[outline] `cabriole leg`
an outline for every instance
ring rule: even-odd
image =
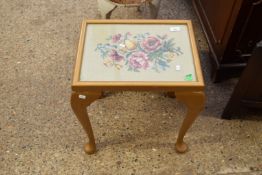
[[[71,106],[74,112],[89,138],[89,142],[85,145],[85,151],[87,154],[91,154],[95,152],[96,150],[96,148],[94,136],[91,124],[88,116],[87,107],[93,102],[101,96],[101,92],[92,92],[80,93],[72,92],[71,99]]]
[[[175,94],[177,99],[182,102],[186,105],[188,109],[187,112],[186,117],[185,117],[179,132],[177,140],[175,147],[177,152],[182,153],[186,152],[188,150],[188,146],[187,145],[183,140],[184,137],[186,133],[200,113],[204,107],[205,97],[204,92],[176,92]]]

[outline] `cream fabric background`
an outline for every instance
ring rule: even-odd
[[[149,24],[145,25],[135,24],[89,24],[87,27],[84,48],[82,64],[80,76],[80,81],[184,81],[186,74],[192,74],[192,81],[196,81],[196,75],[194,65],[193,58],[188,30],[186,25],[161,25]],[[103,60],[100,56],[99,52],[95,50],[98,43],[107,43],[106,39],[111,35],[119,33],[125,33],[130,31],[132,34],[136,34],[149,32],[152,35],[162,35],[167,34],[169,38],[173,37],[176,44],[174,45],[180,47],[183,54],[179,56],[176,56],[176,59],[169,63],[170,67],[165,70],[158,73],[153,70],[149,69],[138,72],[127,71],[127,66],[119,70],[114,67],[107,67],[103,64]],[[176,32],[171,32],[170,28],[175,26],[179,26],[181,30]],[[181,70],[179,71],[175,69],[176,64],[181,66]]]

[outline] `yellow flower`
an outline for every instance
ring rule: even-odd
[[[175,58],[175,54],[172,52],[168,52],[164,54],[167,59],[168,62],[170,62],[174,60]]]
[[[124,54],[129,50],[125,47],[123,47],[119,49],[120,53]]]
[[[136,49],[137,45],[135,41],[127,40],[125,40],[125,45],[128,50],[132,50]]]
[[[116,64],[115,67],[119,70],[124,66],[122,65]]]
[[[103,62],[105,66],[110,67],[113,65],[113,60],[112,59],[108,57],[109,58],[105,58]]]
[[[119,71],[123,66],[125,62],[124,61],[124,60],[119,61],[121,62],[117,62],[116,61],[115,66]]]

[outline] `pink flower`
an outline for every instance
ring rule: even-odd
[[[157,50],[161,44],[160,40],[158,38],[151,36],[142,41],[142,43],[141,43],[144,50],[148,52],[151,52]]]
[[[145,69],[149,67],[149,61],[147,55],[143,52],[136,52],[132,54],[129,59],[129,63],[131,67],[135,69],[139,69],[141,68]]]
[[[113,35],[112,38],[112,42],[115,43],[119,41],[121,37],[121,34],[115,34],[117,35]]]
[[[116,50],[112,50],[109,55],[110,58],[115,61],[120,61],[124,59],[124,57],[118,54],[118,53]]]

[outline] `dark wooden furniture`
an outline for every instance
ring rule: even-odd
[[[212,80],[215,82],[238,75],[242,71],[246,64],[256,43],[262,39],[262,0],[193,0],[194,7],[202,25],[209,44],[211,56],[212,70]]]
[[[239,115],[242,111],[240,110],[244,107],[262,108],[262,42],[258,43],[251,57],[250,58],[247,66],[243,72],[237,85],[234,90],[232,95],[222,115],[222,118],[229,119],[233,116],[235,115]]]

